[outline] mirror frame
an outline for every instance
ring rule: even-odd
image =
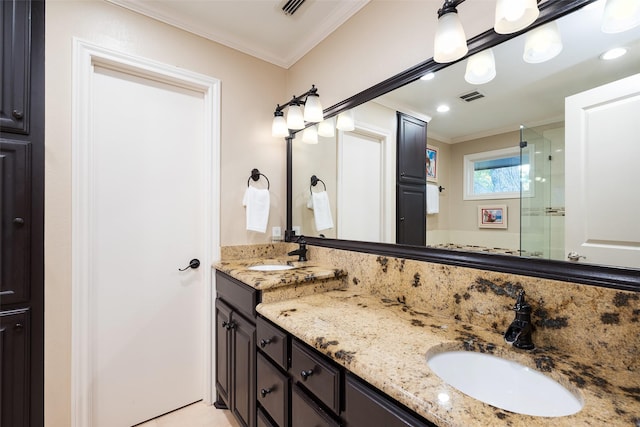
[[[640,269],[577,263],[495,254],[469,252],[396,244],[355,241],[304,236],[308,244],[322,247],[395,257],[455,266],[507,273],[624,290],[640,292]],[[345,110],[351,109],[386,93],[418,79],[428,72],[436,72],[454,63],[445,64],[437,63],[431,58],[324,110],[325,119],[331,117]],[[565,1],[548,1],[540,4],[540,16],[534,24],[520,32],[506,35],[498,34],[491,29],[473,38],[468,41],[469,53],[461,61],[478,52],[520,35],[534,28],[573,12],[597,0],[569,0]],[[287,225],[284,239],[289,242],[294,241],[297,237],[292,230],[292,147],[295,134],[293,131],[286,139],[287,161]]]

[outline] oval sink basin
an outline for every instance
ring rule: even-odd
[[[248,267],[249,270],[256,271],[280,271],[292,269],[294,268],[293,266],[284,264],[265,264],[261,265],[256,265]]]
[[[583,405],[581,400],[557,382],[541,373],[518,363],[487,354],[467,351],[448,351],[426,356],[428,365],[441,379],[458,390],[480,401],[505,410],[521,414],[546,417],[557,417],[569,415],[579,412]]]

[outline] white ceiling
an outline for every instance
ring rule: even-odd
[[[287,0],[108,0],[108,1],[201,36],[284,68],[288,68],[361,9],[370,0],[306,0],[293,15],[287,15],[281,10]]]

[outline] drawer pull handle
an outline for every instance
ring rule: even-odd
[[[272,339],[268,338],[270,339],[262,339],[260,340],[260,344],[261,348],[265,348],[264,347],[272,342]]]
[[[306,379],[312,375],[313,375],[313,370],[302,370],[300,374],[304,382]]]
[[[260,395],[261,393],[262,398],[265,398],[267,394],[271,393],[272,391],[272,389],[271,388],[265,389],[264,388],[260,390]]]

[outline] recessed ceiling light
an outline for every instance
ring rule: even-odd
[[[451,108],[447,105],[443,105],[445,104],[438,106],[437,109],[438,112],[443,113],[448,112],[450,109]]]
[[[430,72],[421,77],[420,80],[422,80],[426,81],[434,79],[436,73]]]
[[[610,60],[618,58],[626,54],[627,52],[626,48],[619,47],[611,49],[604,53],[600,55],[600,59],[605,60]]]

